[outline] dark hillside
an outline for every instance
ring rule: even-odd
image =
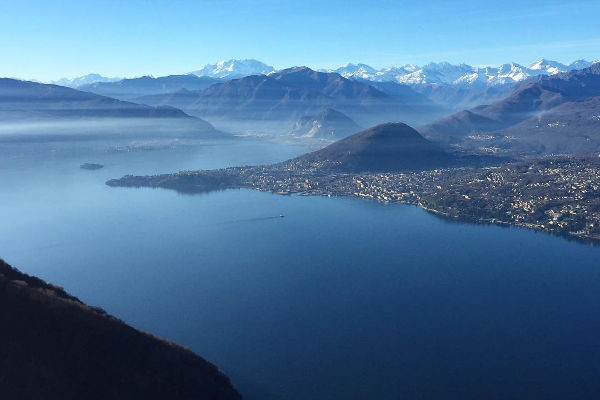
[[[97,308],[89,307],[60,288],[48,284],[40,279],[23,274],[0,259],[0,391],[2,399],[74,400],[79,399],[194,399],[232,400],[241,398],[227,379],[216,367],[185,348],[137,330]]]

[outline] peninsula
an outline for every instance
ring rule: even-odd
[[[172,174],[149,176],[128,176],[107,181],[108,186],[165,188],[187,193],[203,192],[233,188],[246,188],[281,194],[352,196],[393,203],[414,204],[436,214],[466,221],[519,226],[555,233],[594,243],[600,243],[600,156],[596,154],[581,156],[550,157],[509,163],[490,163],[489,159],[453,154],[428,141],[405,124],[384,124],[358,133],[315,152],[274,165],[237,167],[205,171],[184,171]]]

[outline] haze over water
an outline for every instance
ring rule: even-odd
[[[356,199],[273,195],[247,190],[230,190],[199,195],[182,195],[168,190],[109,188],[104,181],[127,174],[152,174],[182,170],[276,162],[305,152],[305,148],[249,141],[160,148],[152,151],[111,152],[104,143],[0,144],[1,256],[22,270],[59,285],[88,304],[98,306],[138,328],[181,343],[219,366],[247,399],[483,398],[526,398],[533,393],[545,393],[547,398],[583,398],[600,390],[600,263],[600,249],[529,230],[447,222],[411,206],[389,205]],[[88,171],[78,168],[84,161],[105,164],[102,170]]]

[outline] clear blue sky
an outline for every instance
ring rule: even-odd
[[[278,68],[295,65],[306,65],[317,68],[335,66],[348,62],[363,62],[378,67],[408,63],[422,64],[432,61],[462,62],[479,65],[513,61],[527,64],[541,57],[567,62],[580,58],[592,59],[600,58],[600,0],[494,1],[479,0],[454,1],[298,0],[201,0],[189,1],[95,0],[8,0],[0,3],[0,75],[45,80],[96,72],[109,76],[161,75],[188,72],[208,63],[231,58],[256,58]]]

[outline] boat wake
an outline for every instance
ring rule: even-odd
[[[284,217],[283,213],[278,215],[272,216],[260,217],[244,219],[240,219],[229,221],[224,222],[221,224],[228,224],[245,223],[272,220],[285,218]]]

